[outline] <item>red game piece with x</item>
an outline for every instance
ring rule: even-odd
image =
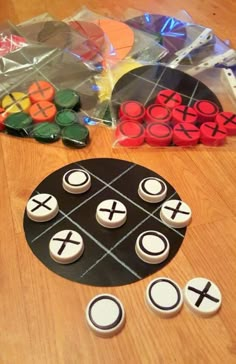
[[[219,107],[214,102],[207,100],[200,100],[196,102],[195,103],[193,107],[196,112],[198,116],[198,123],[202,124],[203,123],[209,121],[215,121],[215,119],[217,115],[219,112]]]
[[[200,132],[199,128],[194,125],[190,123],[180,123],[176,124],[173,130],[173,141],[175,145],[180,146],[194,146],[199,142],[200,136]]]
[[[202,124],[200,128],[200,141],[204,144],[210,146],[218,146],[222,145],[226,141],[227,133],[225,127],[221,126],[218,124],[214,122],[209,122]]]
[[[8,114],[4,109],[0,107],[0,131],[4,130],[5,128],[5,127],[4,123],[8,115]]]
[[[164,89],[166,90],[161,90],[157,95],[155,102],[156,104],[160,104],[165,106],[169,108],[170,109],[172,109],[182,103],[182,99],[181,95],[177,92],[169,89]]]
[[[55,91],[54,87],[48,82],[46,81],[40,80],[42,81],[36,81],[29,87],[28,92],[28,93],[31,103],[34,103],[40,101],[52,101],[54,97]]]
[[[141,123],[130,120],[125,120],[123,121],[117,125],[116,133],[116,139],[120,145],[125,146],[138,146],[144,144],[145,130]]]
[[[172,120],[173,124],[182,123],[180,122],[185,122],[193,124],[195,124],[197,120],[197,114],[195,110],[191,107],[186,105],[179,105],[172,110]]]
[[[31,106],[29,111],[30,115],[34,121],[35,122],[37,123],[42,122],[46,122],[46,121],[50,122],[54,121],[54,120],[57,110],[54,104],[48,101],[40,101],[35,103]]]
[[[217,115],[215,120],[219,125],[224,127],[226,129],[227,133],[227,134],[231,136],[236,135],[236,114],[235,114],[231,112],[222,112]]]
[[[158,122],[161,123],[165,123],[171,120],[171,111],[166,107],[164,105],[152,104],[153,105],[149,105],[146,110],[145,121],[148,123]]]

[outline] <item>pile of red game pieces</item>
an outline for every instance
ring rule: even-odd
[[[227,136],[236,135],[236,114],[226,111],[221,112],[218,105],[209,100],[199,100],[194,102],[193,106],[183,105],[181,95],[173,90],[166,89],[159,92],[156,97],[154,103],[146,107],[140,102],[133,100],[126,101],[121,104],[119,110],[119,121],[116,128],[116,140],[120,145],[134,147],[146,143],[152,146],[168,146],[172,145],[181,146],[194,146],[200,143],[210,146],[218,146],[225,143]]]

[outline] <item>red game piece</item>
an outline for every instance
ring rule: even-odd
[[[54,120],[57,110],[54,104],[48,101],[40,101],[35,103],[31,106],[29,111],[30,115],[34,121],[35,122],[39,122],[54,121]]]
[[[129,101],[123,102],[120,106],[119,113],[119,117],[124,120],[125,119],[133,120],[142,122],[145,116],[145,109],[143,105],[139,102],[131,100]]]
[[[200,128],[200,140],[203,144],[211,146],[218,146],[224,144],[225,141],[227,136],[227,132],[225,128],[214,122],[206,122],[208,123],[203,123]]]
[[[125,146],[138,146],[144,143],[145,131],[144,127],[139,123],[134,121],[129,120],[125,120],[123,121],[117,125],[116,132],[116,139],[119,143],[120,145]]]
[[[185,122],[193,124],[197,121],[197,114],[195,110],[191,107],[186,105],[179,105],[172,110],[172,122],[175,124],[183,122]]]
[[[151,104],[153,105],[148,106],[146,110],[145,121],[148,123],[158,122],[163,123],[168,122],[171,118],[171,111],[166,107],[162,105],[155,104]]]
[[[52,101],[54,97],[55,91],[54,87],[49,83],[49,82],[41,80],[43,81],[36,81],[29,87],[28,92],[28,93],[31,103],[34,103],[40,101]]]
[[[149,145],[154,146],[168,146],[171,144],[172,140],[173,132],[170,126],[164,123],[154,122],[156,123],[152,123],[148,124],[145,133],[145,140]]]
[[[8,114],[4,109],[0,107],[0,131],[4,130],[5,128],[5,127],[4,123],[8,115]]]
[[[14,51],[27,45],[26,39],[17,35],[12,34],[1,38],[0,43],[0,56],[3,57],[9,53],[10,53]]]
[[[160,91],[157,95],[155,102],[156,104],[160,104],[172,109],[182,103],[182,98],[180,94],[175,91],[169,89],[165,89],[165,90]]]
[[[176,124],[173,130],[173,141],[175,145],[180,146],[192,146],[196,145],[199,141],[200,137],[200,132],[199,128],[194,125],[190,123],[180,123]]]
[[[234,114],[231,112],[222,112],[217,115],[215,120],[219,125],[224,127],[226,129],[227,133],[227,134],[231,136],[236,135],[236,114]]]
[[[216,116],[219,112],[219,108],[218,105],[217,105],[211,101],[207,100],[200,100],[196,102],[195,103],[193,107],[196,112],[198,116],[198,123],[203,123],[209,121],[214,121]]]

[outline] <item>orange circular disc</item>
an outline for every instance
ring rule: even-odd
[[[54,121],[54,120],[57,110],[54,104],[48,101],[40,101],[35,103],[31,106],[29,111],[30,115],[34,121],[34,122],[39,123],[39,122]]]
[[[35,81],[29,88],[28,91],[28,95],[32,104],[33,103],[40,101],[52,101],[54,97],[55,91],[54,87],[48,82],[43,80],[39,81]]]
[[[115,20],[107,19],[100,19],[95,23],[100,26],[103,31],[108,38],[108,42],[106,45],[104,53],[104,58],[108,61],[115,63],[125,58],[129,53],[133,46],[135,40],[134,33],[131,28],[127,25],[121,22]]]

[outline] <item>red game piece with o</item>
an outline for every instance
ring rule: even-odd
[[[28,92],[28,93],[31,103],[34,103],[40,101],[52,101],[54,97],[55,93],[55,89],[54,88],[49,82],[45,81],[41,80],[43,81],[36,81],[29,87]]]
[[[180,94],[175,91],[169,89],[165,89],[165,90],[160,91],[157,95],[155,102],[156,104],[160,104],[172,109],[182,103],[182,98]]]
[[[145,121],[148,123],[158,122],[163,123],[170,121],[171,117],[171,112],[168,108],[163,105],[155,104],[151,104],[153,105],[149,105],[146,110]]]
[[[180,122],[185,122],[193,124],[196,123],[197,119],[197,114],[195,110],[191,107],[186,105],[179,105],[172,110],[172,120],[173,124],[182,123]]]
[[[120,123],[117,126],[115,134],[116,135],[116,139],[119,144],[123,146],[138,146],[144,144],[145,130],[141,123],[129,120],[125,120]]]
[[[227,133],[225,127],[221,126],[218,124],[214,122],[206,122],[208,123],[203,123],[200,128],[200,141],[204,144],[210,146],[218,146],[222,145],[226,141]]]
[[[145,116],[145,108],[142,103],[133,100],[129,100],[129,101],[124,102],[120,105],[119,114],[120,119],[123,120],[128,119],[136,121],[142,122]]]
[[[219,112],[221,113],[217,114],[215,121],[221,126],[222,126],[226,129],[227,133],[227,134],[231,136],[236,135],[236,114],[235,114],[231,112]]]
[[[176,124],[173,130],[173,141],[175,145],[180,146],[194,146],[199,142],[200,136],[200,132],[199,128],[194,125],[193,124],[184,122],[185,123],[180,123]]]
[[[4,130],[5,128],[5,127],[4,123],[8,115],[8,114],[4,109],[0,107],[0,131]]]
[[[154,146],[168,146],[171,144],[172,140],[173,132],[170,126],[164,123],[154,122],[156,123],[151,123],[147,125],[145,132],[145,140],[149,145]]]
[[[54,120],[57,110],[54,104],[48,101],[40,101],[35,103],[31,106],[29,111],[30,115],[34,121],[34,122],[38,123],[39,122],[46,122],[46,121],[50,122],[54,121]]]
[[[198,116],[198,123],[203,123],[209,121],[214,121],[216,116],[219,112],[219,108],[218,105],[217,105],[211,101],[207,100],[198,100],[200,101],[196,101],[193,107],[196,112]]]

